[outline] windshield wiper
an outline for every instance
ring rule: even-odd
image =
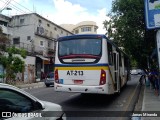
[[[60,59],[64,59],[77,58],[91,58],[95,59],[100,58],[100,56],[89,54],[73,54],[69,55],[61,56]]]

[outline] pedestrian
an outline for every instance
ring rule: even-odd
[[[150,74],[150,70],[148,69],[149,70],[145,70],[146,75],[145,79],[146,77],[146,86],[150,86],[151,87],[149,78]]]
[[[159,70],[155,69],[154,74],[155,87],[155,93],[158,97],[159,93],[159,89],[158,78],[158,71]]]
[[[142,84],[143,86],[144,76],[143,75],[142,75],[139,80],[141,86]]]
[[[151,84],[151,88],[154,89],[155,89],[155,85],[154,76],[154,70],[153,69],[149,70],[148,77],[148,78]]]
[[[155,95],[158,96],[159,94],[158,90],[159,91],[158,77],[158,71],[159,70],[155,69],[151,72],[151,80],[152,80],[154,85]]]
[[[43,70],[41,70],[41,80],[44,80],[45,78],[45,72],[44,74]]]

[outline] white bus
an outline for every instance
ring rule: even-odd
[[[130,78],[129,59],[125,53],[123,52],[117,47],[104,35],[94,35],[88,34],[90,35],[84,34],[86,35],[76,35],[70,36],[60,37],[57,42],[55,60],[55,68],[54,73],[55,80],[54,87],[55,91],[70,92],[88,93],[105,94],[113,94],[117,92],[120,92],[120,90],[127,82]]]

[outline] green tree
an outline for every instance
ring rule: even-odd
[[[25,65],[24,61],[19,57],[17,55],[18,53],[21,57],[25,58],[27,53],[24,49],[19,49],[13,46],[9,47],[6,47],[6,44],[7,44],[9,40],[2,34],[2,30],[0,28],[0,36],[1,34],[0,41],[0,65],[1,63],[4,67],[6,71],[6,76],[5,74],[6,79],[6,83],[10,83],[13,82],[11,83],[15,82],[15,74],[19,72],[23,72]],[[4,45],[5,47],[3,47]]]
[[[111,17],[109,21],[104,21],[104,26],[108,32],[107,33],[107,34],[109,38],[113,38],[113,40],[118,46],[123,47],[125,48],[125,52],[130,56],[132,65],[136,65],[134,64],[137,63],[137,66],[143,68],[147,68],[147,61],[148,55],[150,55],[152,50],[153,50],[155,43],[154,37],[155,31],[153,30],[146,30],[145,23],[144,4],[144,0],[114,0],[112,3],[112,7],[111,11],[107,16]]]
[[[0,54],[1,56],[6,49],[6,47],[9,43],[9,39],[4,35],[3,35],[1,27],[0,28]]]

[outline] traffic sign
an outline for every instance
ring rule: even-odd
[[[160,28],[160,0],[144,0],[145,4],[145,11],[146,25],[147,29],[153,29]]]

